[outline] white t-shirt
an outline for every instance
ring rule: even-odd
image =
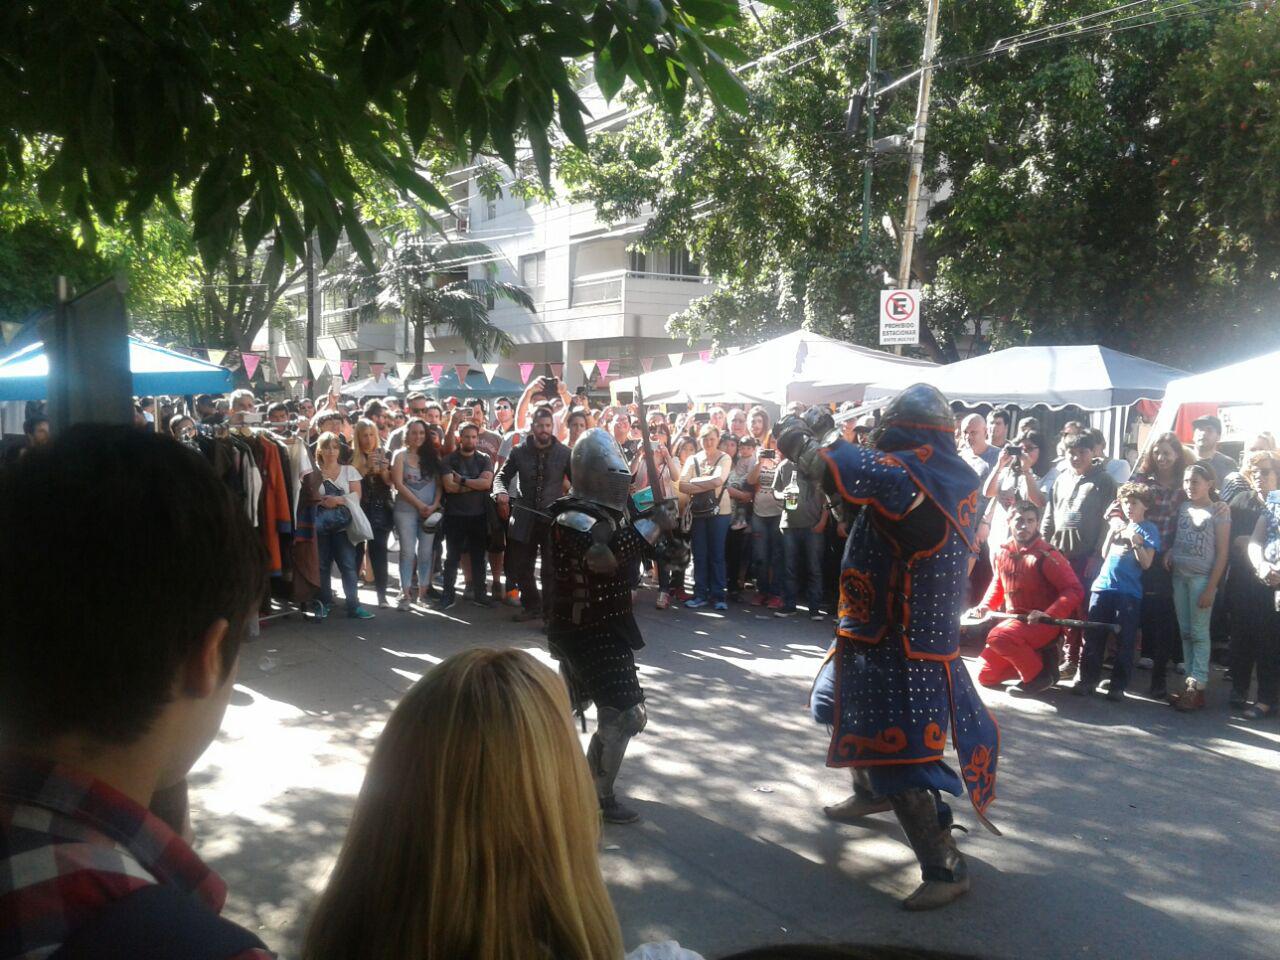
[[[362,478],[357,470],[353,466],[345,465],[340,468],[336,480],[330,480],[317,466],[316,470],[321,473],[321,496],[330,495],[345,496],[350,493],[352,484],[359,484]],[[325,489],[326,482],[336,485],[340,492],[335,494]]]
[[[643,944],[627,954],[624,960],[704,960],[702,955],[682,947],[675,941],[663,941]]]

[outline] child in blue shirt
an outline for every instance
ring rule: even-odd
[[[1156,526],[1144,518],[1153,501],[1153,493],[1146,484],[1130,482],[1120,487],[1117,496],[1128,524],[1111,533],[1104,545],[1102,567],[1091,588],[1088,621],[1120,624],[1119,642],[1107,698],[1113,701],[1122,701],[1131,675],[1143,593],[1142,573],[1150,567],[1160,548],[1160,538]],[[1101,628],[1090,628],[1085,631],[1085,646],[1080,678],[1072,689],[1074,695],[1087,695],[1094,691],[1101,677],[1103,657],[1111,631]]]

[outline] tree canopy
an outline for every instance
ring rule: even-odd
[[[953,359],[961,334],[976,332],[995,347],[1026,342],[1098,342],[1176,363],[1211,360],[1198,333],[1209,315],[1238,337],[1215,341],[1222,357],[1263,330],[1260,317],[1276,309],[1277,109],[1280,99],[1280,18],[1270,9],[1244,10],[1235,2],[1163,3],[1119,13],[1105,0],[971,0],[943,6],[926,155],[926,182],[936,193],[913,269],[926,291],[924,350],[937,359]],[[567,150],[560,167],[578,197],[593,200],[606,219],[654,213],[639,244],[687,245],[720,287],[672,320],[672,332],[725,344],[764,338],[799,325],[873,345],[877,292],[896,271],[897,233],[907,184],[904,152],[875,154],[871,249],[861,250],[861,177],[867,153],[864,135],[845,131],[849,94],[865,79],[869,3],[797,0],[793,13],[741,23],[730,35],[760,66],[742,73],[752,109],[740,117],[714,111],[696,94],[677,117],[649,113],[594,141],[588,155]],[[881,23],[878,66],[893,80],[913,71],[920,57],[923,5],[886,2]],[[876,135],[909,134],[916,107],[913,80],[880,105]]]
[[[367,261],[372,258],[361,210],[362,182],[377,179],[430,207],[449,208],[423,156],[448,163],[488,152],[515,166],[517,143],[526,138],[543,177],[549,176],[552,127],[584,149],[586,109],[574,90],[575,60],[590,56],[601,87],[611,97],[628,78],[668,107],[678,109],[691,85],[734,107],[746,101],[724,58],[736,52],[715,34],[742,19],[737,0],[426,0],[371,3],[361,0],[206,0],[193,4],[161,0],[87,0],[70,4],[5,3],[0,9],[0,181],[22,179],[34,153],[40,198],[77,218],[87,236],[100,224],[126,223],[140,234],[147,214],[160,204],[179,216],[182,191],[190,189],[194,240],[208,265],[240,246],[251,256],[265,238],[292,260],[313,231],[327,260],[344,232]]]

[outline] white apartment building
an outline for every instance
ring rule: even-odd
[[[684,250],[642,252],[627,249],[641,232],[647,217],[611,225],[598,220],[593,204],[524,200],[505,188],[500,197],[488,199],[480,193],[472,167],[452,174],[447,192],[455,204],[455,215],[442,222],[450,238],[483,242],[494,252],[492,262],[467,268],[474,278],[496,269],[497,279],[525,286],[535,303],[536,313],[499,300],[490,312],[490,320],[510,336],[515,345],[509,356],[488,358],[505,364],[499,375],[518,380],[514,363],[564,363],[563,377],[571,388],[583,382],[581,360],[611,359],[610,374],[630,375],[638,371],[638,359],[700,348],[666,334],[667,319],[714,288]],[[325,359],[391,363],[413,359],[412,332],[405,322],[361,322],[355,308],[333,293],[319,293],[316,353]],[[256,346],[265,353],[293,358],[286,376],[307,376],[305,338],[306,288],[300,284],[289,296],[294,320],[263,331]],[[444,331],[428,336],[425,363],[479,364],[460,339]],[[591,128],[600,131],[626,122],[625,110],[606,107],[592,84],[581,92],[597,121]]]

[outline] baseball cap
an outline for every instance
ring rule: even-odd
[[[1210,428],[1221,434],[1223,431],[1222,423],[1219,417],[1212,415],[1204,415],[1193,420],[1192,425],[1194,429],[1199,427]]]

